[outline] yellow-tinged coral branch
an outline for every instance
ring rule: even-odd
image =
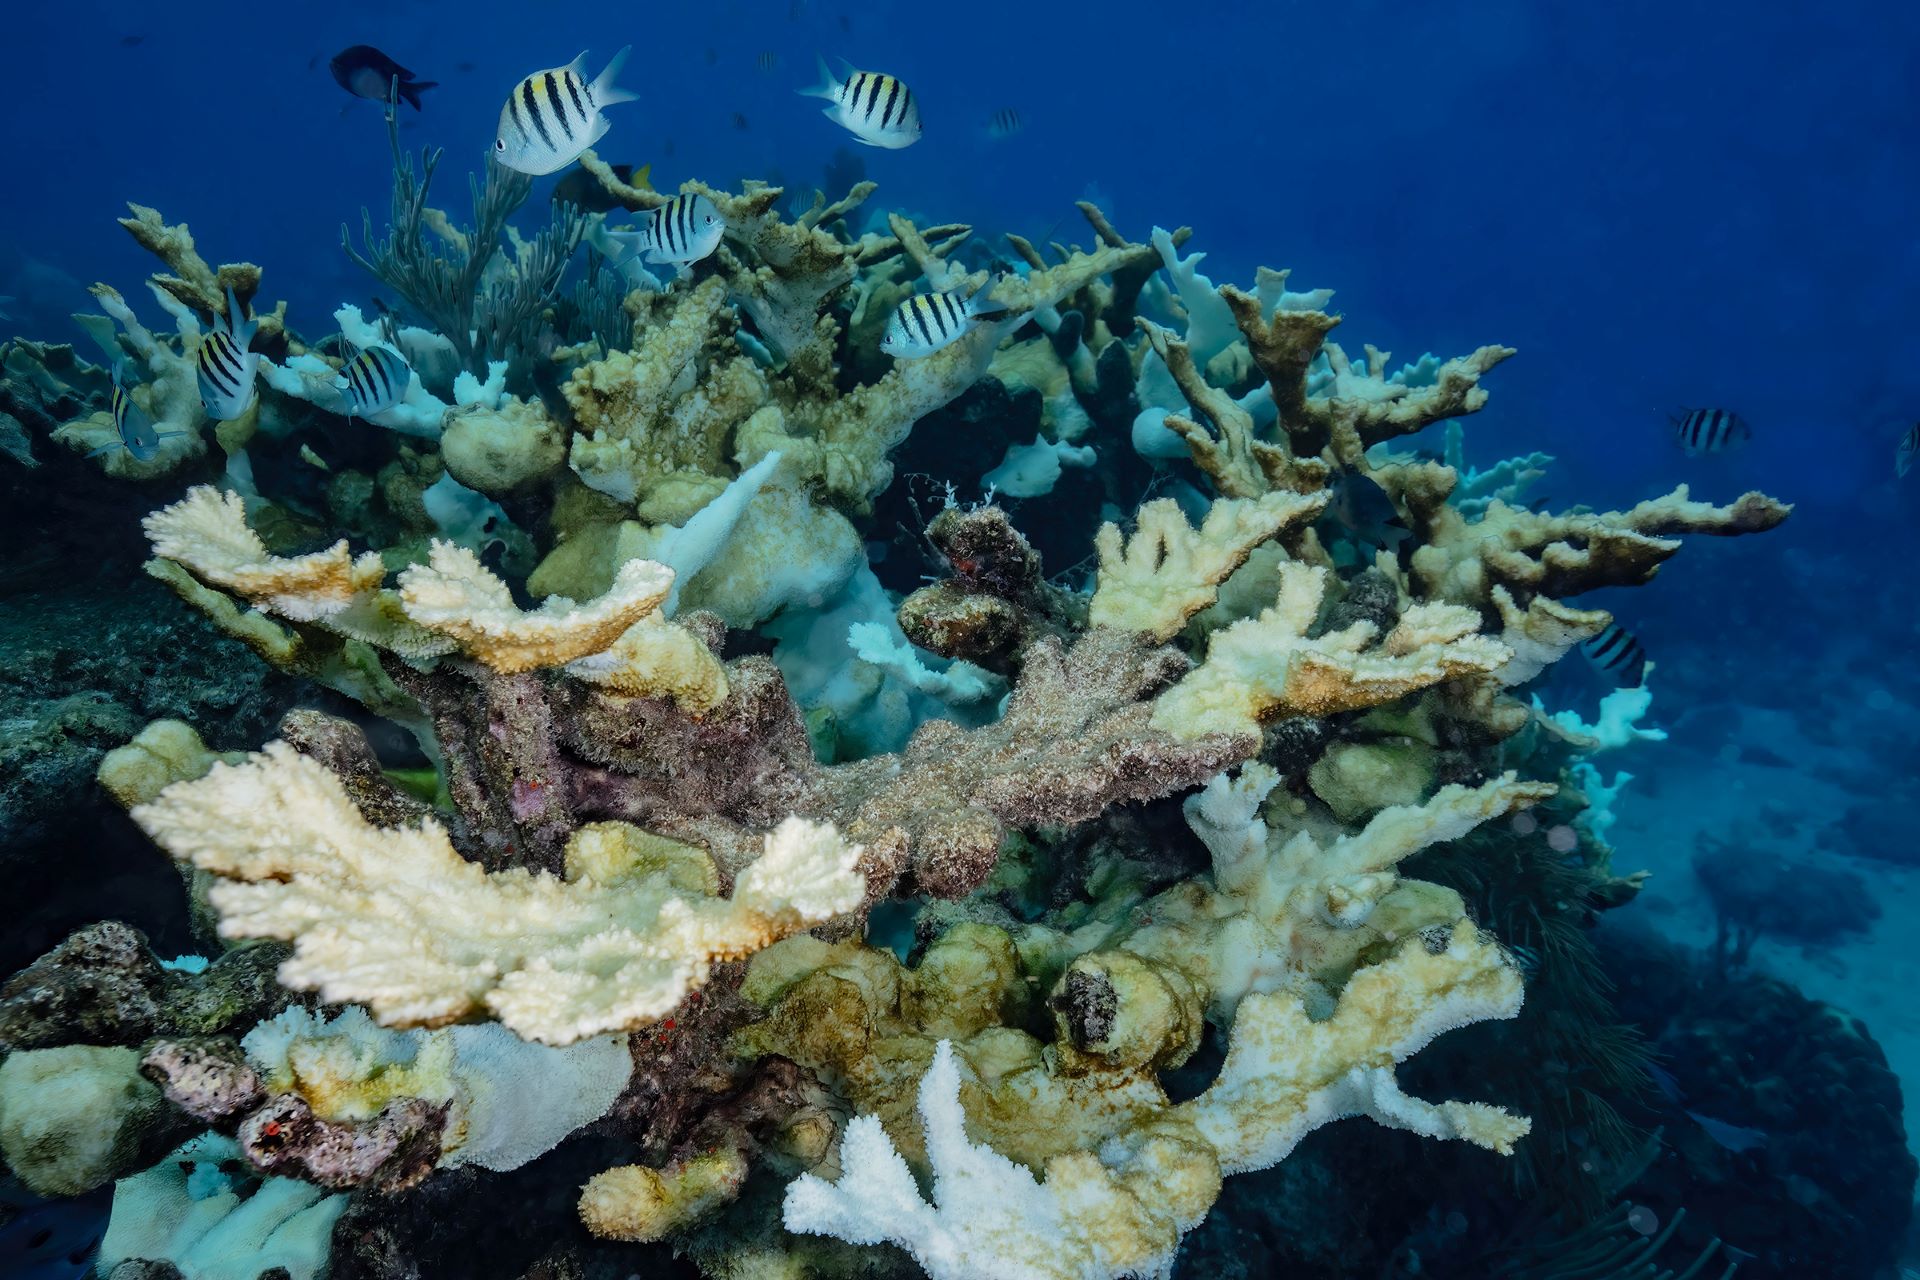
[[[1263,613],[1213,633],[1205,661],[1155,701],[1153,725],[1188,740],[1209,732],[1255,733],[1266,720],[1289,715],[1325,716],[1375,706],[1463,675],[1495,670],[1513,657],[1512,651],[1495,639],[1475,634],[1479,619],[1474,610],[1423,604],[1406,611],[1393,631],[1376,645],[1373,625],[1363,622],[1311,639],[1307,634],[1318,615],[1325,586],[1326,570],[1293,562],[1282,565],[1278,600]]]
[[[294,620],[311,621],[343,610],[357,596],[377,590],[386,573],[377,552],[353,558],[344,539],[324,551],[298,557],[274,557],[246,523],[244,502],[239,495],[202,485],[191,489],[185,498],[145,517],[143,525],[156,553],[183,566],[202,582],[234,592],[251,602]]]
[[[632,626],[657,610],[672,588],[673,570],[654,561],[632,560],[621,566],[608,593],[582,606],[564,597],[550,597],[538,610],[520,611],[507,585],[486,569],[469,549],[435,539],[428,564],[411,566],[399,576],[399,595],[406,617],[417,625],[454,639],[465,653],[498,672],[511,673],[557,666],[607,650]]]
[[[1097,532],[1095,544],[1099,560],[1097,585],[1089,610],[1089,622],[1149,634],[1157,643],[1172,639],[1191,617],[1215,602],[1220,584],[1247,560],[1254,548],[1285,530],[1313,520],[1326,505],[1326,493],[1304,495],[1278,490],[1256,499],[1223,499],[1212,503],[1199,530],[1193,528],[1172,499],[1157,499],[1141,506],[1134,535],[1123,544],[1120,528],[1109,521]]]

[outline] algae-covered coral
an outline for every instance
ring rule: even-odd
[[[260,269],[208,266],[185,230],[138,206],[127,228],[168,265],[150,290],[175,332],[156,336],[107,285],[87,330],[134,374],[129,394],[192,443],[95,466],[154,486],[147,571],[270,665],[328,690],[333,712],[295,711],[257,752],[221,757],[173,722],[108,758],[101,780],[182,872],[220,983],[248,956],[278,978],[227,1018],[172,1017],[150,956],[126,937],[104,962],[78,937],[1,991],[0,1152],[36,1192],[74,1195],[135,1172],[196,1136],[298,1214],[304,1267],[327,1231],[336,1275],[432,1273],[409,1222],[497,1214],[503,1187],[457,1171],[472,1163],[577,1203],[579,1225],[532,1233],[488,1266],[518,1275],[662,1245],[716,1277],[928,1274],[942,1280],[1163,1274],[1233,1175],[1278,1167],[1315,1133],[1349,1116],[1500,1157],[1558,1141],[1524,1089],[1489,1089],[1469,1031],[1428,1101],[1398,1074],[1444,1033],[1522,1014],[1539,961],[1505,915],[1470,906],[1490,871],[1447,863],[1450,848],[1548,803],[1572,817],[1610,793],[1580,784],[1599,744],[1515,696],[1608,620],[1563,598],[1650,579],[1686,535],[1762,532],[1790,509],[1756,492],[1719,507],[1677,492],[1619,512],[1555,514],[1512,505],[1496,481],[1545,459],[1478,475],[1401,450],[1404,437],[1481,410],[1504,346],[1400,368],[1333,343],[1329,298],[1262,268],[1251,291],[1211,285],[1180,252],[1187,230],[1130,240],[1088,203],[1089,247],[982,249],[968,227],[864,217],[871,182],[792,211],[775,187],[684,184],[725,222],[720,248],[671,279],[598,256],[609,217],[563,206],[530,239],[511,229],[527,180],[491,165],[465,229],[428,205],[437,154],[416,170],[395,135],[393,226],[348,247],[423,325],[339,311],[327,335],[259,305]],[[865,544],[905,452],[967,405],[1026,404],[1040,439],[953,475],[912,568],[876,561]],[[260,322],[258,399],[207,432],[189,391],[215,317],[250,303]],[[1021,527],[1037,510],[969,500],[989,484],[1037,497],[1066,460],[1107,471],[1113,501],[1045,516],[1095,567],[1054,577]],[[919,286],[991,302],[930,354],[890,360],[876,346],[891,313]],[[93,409],[99,373],[24,347],[15,379],[50,405]],[[179,1151],[116,1196],[115,1257],[148,1257],[122,1217],[179,1191]],[[62,1033],[10,1031],[41,997],[107,1004]],[[1345,517],[1355,485],[1387,505],[1403,536],[1379,546]],[[347,365],[378,345],[407,375],[377,406]],[[584,171],[635,209],[664,204],[587,152]],[[1591,892],[1630,898],[1590,833]],[[1178,496],[1148,498],[1137,457],[1174,469]],[[85,452],[106,424],[78,416],[52,434]],[[560,288],[575,255],[592,258],[587,290]]]

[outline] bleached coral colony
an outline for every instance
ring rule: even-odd
[[[1564,597],[1649,581],[1685,535],[1765,531],[1789,510],[1757,492],[1716,507],[1678,491],[1620,512],[1537,512],[1500,485],[1538,473],[1540,455],[1471,477],[1402,440],[1480,410],[1504,346],[1402,367],[1334,344],[1328,300],[1262,268],[1251,290],[1211,286],[1178,230],[1131,242],[1089,204],[1090,248],[1010,244],[998,276],[966,227],[865,217],[872,184],[791,209],[778,189],[687,186],[725,220],[719,253],[684,279],[660,282],[594,260],[583,285],[561,286],[604,220],[563,209],[532,239],[509,228],[526,180],[493,169],[466,229],[427,204],[432,162],[399,162],[392,228],[354,251],[438,331],[336,313],[341,340],[306,341],[252,265],[210,267],[186,230],[138,206],[123,224],[167,265],[149,290],[172,326],[155,331],[108,285],[89,326],[165,439],[149,459],[111,450],[95,464],[126,480],[200,479],[146,518],[151,573],[262,657],[405,729],[433,769],[426,780],[384,767],[355,721],[298,710],[256,754],[218,756],[185,724],[158,722],[104,762],[100,780],[185,873],[196,911],[226,951],[199,975],[163,968],[119,925],[80,933],[0,991],[0,1152],[32,1188],[70,1195],[120,1179],[103,1262],[167,1260],[187,1275],[320,1274],[328,1257],[409,1249],[381,1206],[466,1168],[520,1169],[587,1126],[602,1163],[578,1192],[578,1216],[595,1238],[668,1243],[712,1277],[926,1274],[946,1280],[1162,1275],[1229,1175],[1276,1166],[1319,1127],[1351,1116],[1508,1155],[1539,1139],[1515,1097],[1430,1101],[1404,1091],[1395,1069],[1448,1030],[1516,1016],[1528,994],[1518,953],[1452,889],[1402,873],[1407,860],[1538,804],[1570,817],[1611,795],[1585,760],[1599,738],[1514,694],[1609,621]],[[911,433],[965,428],[943,411],[987,388],[1039,401],[1040,439],[962,473],[924,534],[944,576],[897,600],[870,568],[863,526]],[[1016,496],[1043,493],[1069,465],[1160,467],[1170,497],[1112,490],[1087,579],[1049,576],[1015,506],[966,501],[989,471]],[[263,389],[246,413],[204,430],[193,365],[230,291],[258,322]],[[1004,308],[931,356],[890,361],[876,349],[888,317],[921,284]],[[392,405],[352,424],[334,375],[356,345],[403,353],[413,379]],[[100,398],[105,378],[52,348],[14,344],[8,374],[23,388]],[[1338,512],[1352,485],[1375,486],[1408,536],[1375,545]],[[327,443],[344,430],[391,433],[375,476],[331,465]],[[1583,875],[1617,902],[1635,886],[1607,871],[1603,821],[1581,821]],[[296,495],[252,464],[264,445],[308,468]],[[36,1018],[45,992],[87,992],[96,1018]],[[583,162],[609,191],[644,211],[666,197],[627,185],[589,152]],[[55,433],[82,453],[113,439],[98,414]]]

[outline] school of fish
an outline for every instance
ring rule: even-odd
[[[573,164],[613,127],[606,110],[640,97],[617,83],[632,46],[625,46],[589,81],[586,51],[565,66],[532,72],[514,84],[501,107],[492,153],[499,165],[532,176],[551,175]],[[562,179],[553,196],[593,213],[639,212],[637,228],[607,231],[591,240],[614,261],[673,267],[681,278],[716,251],[728,230],[720,211],[706,195],[683,192],[644,212],[608,193],[583,170]],[[796,92],[828,101],[823,113],[866,146],[895,150],[915,144],[924,134],[919,101],[912,89],[892,74],[843,66],[838,76],[820,59],[818,83]],[[223,422],[243,416],[255,402],[262,355],[249,349],[257,327],[229,290],[227,314],[214,317],[195,354],[201,398],[208,417]],[[878,345],[895,359],[922,359],[954,344],[1003,309],[990,302],[991,283],[967,296],[943,291],[911,297],[897,307]],[[343,363],[333,383],[346,417],[374,418],[404,401],[413,374],[403,357],[386,346],[370,346]],[[405,100],[418,111],[420,90],[434,88],[373,46],[355,45],[332,58],[330,69],[341,86],[356,97]],[[1670,417],[1674,439],[1689,457],[1726,453],[1749,442],[1753,432],[1743,417],[1724,408],[1695,408]],[[143,462],[156,455],[160,440],[187,432],[156,431],[116,372],[110,412],[117,439],[93,453],[124,449]],[[1597,667],[1624,683],[1635,683],[1646,656],[1632,636],[1614,625],[1584,646]],[[1002,142],[1022,132],[1025,123],[1016,107],[1004,106],[990,112],[984,126],[987,137]],[[1920,423],[1915,423],[1896,444],[1895,475],[1904,477],[1920,454]],[[647,169],[615,165],[620,180],[647,191]],[[763,75],[778,71],[779,55],[763,50],[753,61]],[[747,128],[744,115],[734,114],[735,128]]]

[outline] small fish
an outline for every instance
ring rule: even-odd
[[[1916,456],[1920,454],[1920,422],[1916,422],[1904,435],[1897,446],[1895,460],[1896,477],[1904,477],[1913,466]],[[0,298],[1,303],[9,300]]]
[[[1366,474],[1353,470],[1342,470],[1331,484],[1332,494],[1322,517],[1340,529],[1350,541],[1364,548],[1391,552],[1411,535],[1404,519],[1383,487]]]
[[[1524,977],[1530,981],[1538,975],[1541,967],[1541,958],[1537,949],[1515,944],[1506,944],[1505,948]]]
[[[417,111],[421,108],[419,93],[437,86],[437,82],[417,81],[413,72],[403,67],[379,49],[366,45],[354,45],[333,56],[328,65],[335,81],[354,96],[381,102],[386,101],[397,77],[399,96]]]
[[[146,37],[144,34],[129,34],[121,37],[120,44],[124,47],[137,47],[145,41]]]
[[[1648,1061],[1644,1064],[1645,1071],[1660,1093],[1673,1103],[1678,1104],[1684,1102],[1684,1095],[1677,1079],[1672,1073],[1656,1062]]]
[[[852,28],[852,23],[850,15],[843,13],[838,16],[838,24],[843,33],[850,33]]]
[[[1018,111],[1011,107],[1002,107],[991,114],[986,126],[988,135],[997,140],[1004,140],[1012,137],[1022,131],[1024,124]]]
[[[1725,409],[1693,409],[1672,420],[1676,438],[1689,457],[1724,452],[1745,444],[1751,437],[1751,431],[1744,419]]]
[[[1610,621],[1601,632],[1583,641],[1580,646],[1583,653],[1596,670],[1623,687],[1638,687],[1643,683],[1648,659],[1645,650],[1637,639],[1615,621]]]
[[[512,90],[502,108],[494,148],[495,159],[509,168],[534,176],[546,175],[567,166],[611,128],[603,113],[606,107],[636,99],[638,95],[619,88],[615,82],[632,46],[622,48],[593,82],[584,80],[585,51],[566,67],[537,72],[522,79]]]
[[[639,230],[608,233],[611,238],[630,246],[645,263],[670,263],[686,266],[703,260],[716,250],[725,232],[725,224],[716,207],[707,196],[699,194],[680,194],[650,212]]]
[[[188,435],[185,431],[156,431],[150,418],[133,401],[123,382],[120,372],[116,368],[110,400],[110,414],[119,439],[88,452],[88,457],[98,457],[123,448],[139,462],[151,461],[158,453],[161,440]]]
[[[882,351],[897,358],[921,358],[932,354],[953,343],[975,328],[980,318],[1005,311],[1005,307],[986,301],[991,288],[985,286],[963,302],[952,293],[937,293],[910,297],[899,306],[889,324],[879,346]]]
[[[799,91],[802,95],[828,99],[834,104],[822,110],[824,114],[853,133],[862,144],[887,149],[901,149],[919,140],[923,131],[916,96],[897,78],[881,73],[847,69],[846,79],[835,78],[823,59],[819,62],[820,84]]]
[[[748,131],[750,127],[749,119],[742,113],[736,112],[732,114],[732,124],[735,129],[741,131]]]
[[[1733,1124],[1689,1109],[1685,1114],[1702,1128],[1710,1139],[1723,1148],[1733,1153],[1740,1154],[1765,1147],[1768,1143],[1768,1135],[1762,1130]]]
[[[763,51],[756,57],[756,65],[759,71],[770,74],[777,69],[779,61],[777,54],[771,51]]]
[[[348,404],[348,417],[369,417],[394,407],[404,399],[412,378],[411,369],[402,357],[386,347],[372,346],[363,349],[339,371],[334,384]]]
[[[589,213],[607,213],[620,208],[630,212],[638,212],[642,206],[621,200],[606,189],[592,173],[583,168],[570,172],[556,184],[551,199],[553,205],[568,204]],[[637,167],[630,164],[618,164],[610,166],[615,176],[628,186],[650,191],[650,165]]]
[[[456,64],[456,70],[465,73],[469,73],[475,70],[477,64],[471,61],[463,60]]]
[[[257,330],[257,323],[245,317],[233,289],[227,291],[228,315],[216,318],[212,328],[201,341],[196,357],[198,381],[203,403],[209,416],[225,422],[242,416],[253,403],[257,394],[256,377],[261,356],[247,349]]]

